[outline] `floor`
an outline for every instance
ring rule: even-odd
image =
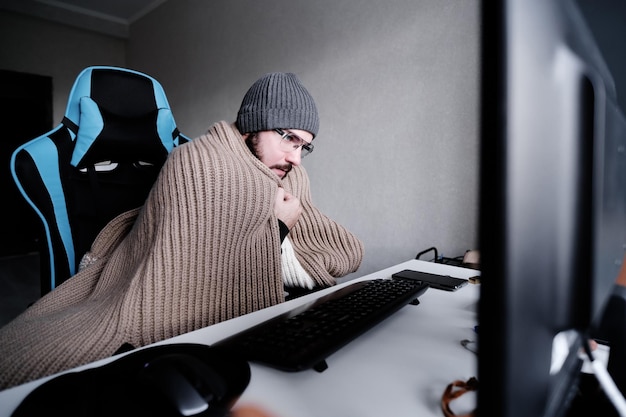
[[[4,325],[21,313],[31,304],[40,297],[39,256],[36,252],[31,254],[0,257],[0,327]]]

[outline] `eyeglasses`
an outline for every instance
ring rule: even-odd
[[[314,149],[314,144],[307,142],[293,133],[287,132],[277,128],[273,130],[281,136],[281,146],[284,152],[291,152],[296,150],[301,147],[302,149],[301,157],[304,157],[311,153]]]

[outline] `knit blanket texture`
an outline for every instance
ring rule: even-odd
[[[363,257],[363,245],[353,234],[325,215],[312,204],[308,175],[302,166],[294,167],[283,181],[249,151],[233,123],[220,122],[213,125],[206,134],[176,148],[171,152],[144,205],[116,217],[99,233],[89,253],[90,264],[39,300],[0,330],[0,390],[111,356],[125,343],[141,347],[283,302],[284,290],[281,268],[281,244],[278,222],[273,210],[275,194],[280,186],[300,199],[304,213],[287,237],[300,264],[318,286],[330,286],[336,283],[335,279],[357,270]]]

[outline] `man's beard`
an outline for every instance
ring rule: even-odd
[[[251,152],[257,159],[261,160],[261,153],[259,143],[260,141],[257,134],[252,134],[248,136],[245,142],[248,148]],[[279,169],[285,172],[283,179],[284,179],[294,166],[291,164],[285,164],[283,165],[275,165],[268,167],[271,169]]]

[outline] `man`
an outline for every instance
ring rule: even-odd
[[[235,123],[217,122],[205,134],[173,150],[143,206],[118,216],[103,229],[84,258],[80,271],[0,330],[0,390],[103,358],[123,350],[146,345],[285,301],[285,289],[326,287],[334,284],[336,278],[358,270],[363,254],[363,244],[346,229],[323,214],[312,204],[307,174],[301,165],[301,157],[312,151],[319,124],[317,109],[311,96],[293,73],[270,73],[257,80],[245,95]]]

